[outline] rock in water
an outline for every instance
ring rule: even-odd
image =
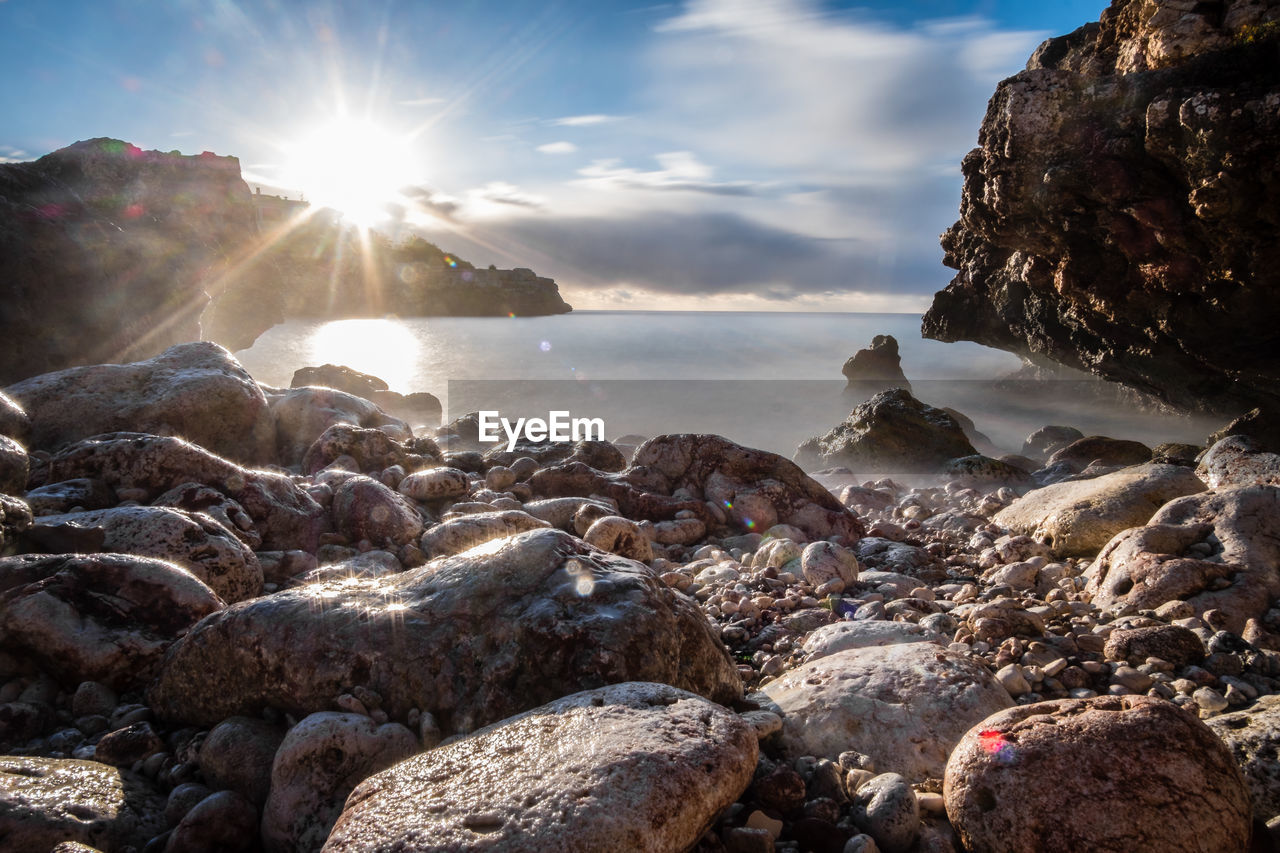
[[[80,439],[111,432],[125,431],[178,436],[213,452],[249,465],[273,461],[275,425],[263,391],[228,351],[210,341],[176,345],[153,359],[127,364],[104,364],[73,368],[33,377],[8,387],[8,392],[24,407],[32,423],[32,447],[54,451]]]
[[[388,384],[378,377],[360,372],[346,366],[330,364],[317,367],[303,367],[296,370],[293,375],[290,387],[295,388],[310,386],[328,387],[371,401],[374,392],[390,390]]]
[[[826,434],[803,444],[797,455],[821,467],[842,465],[860,472],[868,471],[892,473],[933,473],[951,459],[975,455],[976,451],[964,433],[960,424],[947,412],[922,403],[904,389],[894,389],[877,394],[857,406],[844,421]]]
[[[1274,2],[1173,3],[1121,0],[1102,13],[1102,20],[1046,42],[1032,55],[1026,70],[998,85],[981,128],[978,147],[966,157],[960,219],[943,237],[946,264],[960,271],[923,318],[924,336],[945,341],[972,340],[1040,361],[1053,360],[1146,390],[1181,408],[1232,413],[1277,402],[1280,349],[1274,345],[1280,305],[1273,297],[1280,252],[1274,233],[1280,220],[1280,121]]]
[[[152,676],[161,657],[176,637],[200,619],[224,607],[222,600],[194,576],[173,564],[145,557],[112,554],[62,555],[26,555],[0,560],[0,635],[6,648],[18,649],[67,682],[98,681],[119,689],[142,685]]]
[[[941,777],[950,749],[974,723],[1013,704],[1007,692],[982,665],[949,652],[929,641],[857,648],[832,653],[795,668],[763,688],[783,715],[782,745],[792,756],[809,755],[837,760],[841,753],[852,749],[872,757],[878,770],[897,772],[912,781]]]
[[[843,365],[842,372],[847,380],[845,394],[861,400],[883,391],[898,388],[911,392],[911,386],[902,370],[898,342],[892,335],[876,335],[869,348],[860,350]]]
[[[234,714],[257,715],[267,705],[300,715],[331,708],[334,698],[358,685],[376,691],[390,717],[404,720],[411,707],[432,713],[446,732],[467,731],[578,690],[631,680],[661,681],[728,703],[741,696],[741,681],[728,653],[693,604],[661,583],[647,567],[597,550],[558,530],[540,529],[514,536],[398,575],[310,584],[237,605],[194,629],[172,650],[150,695],[153,708],[164,718],[209,725]]]
[[[1084,700],[1058,700],[1009,709],[978,723],[959,742],[947,763],[944,792],[947,815],[967,849],[987,853],[1021,853],[1034,850],[1082,850],[1123,853],[1140,850],[1245,852],[1248,848],[1251,821],[1249,791],[1228,750],[1206,725],[1168,701],[1142,696],[1107,696]],[[1078,804],[1063,810],[1046,809],[1046,803]]]
[[[414,853],[499,849],[513,853],[620,851],[660,853],[690,849],[722,810],[746,788],[756,767],[758,746],[753,730],[738,716],[695,695],[663,685],[632,682],[575,694],[483,729],[458,742],[427,751],[365,781],[352,794],[324,849],[330,853],[345,851]]]
[[[0,757],[0,839],[10,851],[45,851],[64,841],[75,841],[107,852],[131,846],[139,850],[165,829],[165,799],[138,775],[93,761],[8,756]]]

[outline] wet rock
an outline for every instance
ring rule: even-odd
[[[368,400],[333,389],[316,387],[293,388],[272,399],[270,406],[276,421],[276,451],[282,465],[300,465],[310,447],[334,424],[345,424],[353,427],[384,430],[391,438],[406,440],[412,437],[412,430],[402,421],[388,415]]]
[[[321,366],[307,366],[295,370],[289,388],[311,387],[323,387],[335,389],[370,401],[373,393],[390,390],[388,384],[383,380],[375,376],[357,371],[346,366],[327,363]]]
[[[94,760],[121,767],[128,767],[164,749],[164,743],[154,730],[149,722],[142,721],[106,733],[97,744],[94,754]]]
[[[1221,440],[1209,448],[1196,469],[1197,474],[1213,489],[1252,485],[1280,485],[1280,454],[1261,451],[1254,440],[1245,436],[1231,436]]]
[[[1254,819],[1266,822],[1280,814],[1280,695],[1261,696],[1256,704],[1244,710],[1223,714],[1206,721],[1209,728],[1224,742],[1244,774],[1245,781],[1249,788]]]
[[[35,515],[48,515],[65,513],[77,508],[81,510],[92,510],[103,509],[115,506],[119,502],[113,491],[103,481],[87,478],[77,478],[38,487],[27,492],[25,499]]]
[[[333,497],[332,510],[335,528],[354,542],[367,540],[376,546],[404,545],[414,540],[422,533],[424,522],[416,507],[400,494],[380,482],[364,476],[354,476],[344,481],[336,490]]]
[[[115,491],[138,490],[146,503],[177,487],[192,483],[210,486],[235,501],[251,516],[265,550],[315,550],[320,535],[327,530],[327,512],[287,476],[266,471],[246,469],[178,438],[129,433],[118,433],[83,440],[54,455],[40,474],[45,484],[84,477],[99,480]]]
[[[507,511],[478,513],[449,520],[433,526],[422,535],[419,547],[428,558],[451,556],[492,541],[527,531],[549,527],[547,523],[519,510],[505,510]]]
[[[1246,850],[1251,820],[1248,789],[1228,750],[1206,725],[1171,703],[1142,695],[1035,703],[1001,712],[974,726],[956,747],[947,765],[944,791],[947,815],[968,850],[1004,851],[1085,849],[1098,851],[1167,850]],[[1069,820],[1045,819],[1043,804],[1047,802],[1089,802],[1092,808],[1072,812]]]
[[[39,517],[33,529],[63,525],[103,531],[102,551],[163,559],[181,566],[206,584],[226,602],[231,603],[261,594],[263,576],[256,555],[224,526],[208,516],[170,508],[130,506],[88,512]]]
[[[1175,498],[1204,491],[1204,485],[1190,470],[1180,466],[1144,464],[1088,480],[1059,483],[1032,491],[996,514],[993,522],[1015,533],[1028,535],[1049,545],[1055,554],[1067,556],[1092,556],[1120,531],[1145,524],[1159,508]]]
[[[186,483],[169,490],[152,501],[152,507],[170,507],[204,515],[212,518],[232,533],[250,549],[256,550],[261,547],[262,538],[255,528],[253,519],[238,502],[213,488],[196,483]]]
[[[241,795],[259,808],[266,802],[271,783],[272,763],[285,734],[281,727],[261,719],[241,716],[233,716],[214,726],[201,745],[198,762],[206,782],[212,790],[231,790]]]
[[[140,849],[165,828],[165,800],[141,776],[100,763],[82,760],[0,756],[0,836],[7,849],[17,851],[45,851],[64,841],[73,841],[109,852],[130,846]]]
[[[1262,618],[1280,589],[1280,486],[1253,486],[1192,495],[1169,503],[1158,511],[1147,526],[1122,532],[1106,546],[1084,573],[1088,581],[1085,592],[1100,609],[1123,604],[1151,610],[1173,600],[1184,600],[1197,615],[1218,609],[1228,630],[1240,634],[1249,618]]]
[[[842,372],[847,380],[845,394],[858,400],[863,400],[879,392],[896,388],[911,392],[911,386],[902,370],[897,339],[890,335],[875,335],[869,348],[860,350],[843,365]]]
[[[421,568],[387,578],[309,585],[236,605],[192,630],[169,655],[151,694],[151,706],[163,717],[208,725],[233,714],[255,714],[268,704],[297,715],[323,710],[352,684],[362,684],[380,693],[384,711],[399,720],[412,708],[431,712],[446,732],[466,731],[572,691],[607,683],[640,679],[673,683],[720,701],[733,701],[742,691],[738,672],[703,616],[688,600],[663,585],[647,567],[601,552],[558,530],[536,530],[506,539],[490,553],[478,552],[437,560]],[[537,666],[529,666],[528,649],[538,648]]]
[[[324,849],[331,852],[350,851],[465,849],[483,841],[510,851],[564,851],[628,850],[658,853],[691,848],[720,812],[742,793],[756,766],[757,744],[754,734],[736,715],[687,692],[656,684],[622,684],[570,696],[491,726],[455,743],[427,751],[365,781],[352,794]]]
[[[976,451],[955,419],[946,412],[920,402],[903,389],[880,392],[857,406],[845,421],[826,434],[816,439],[812,449],[821,467],[842,465],[861,472],[901,473],[935,473],[949,460],[974,455]]]
[[[201,618],[221,609],[224,604],[209,588],[185,570],[164,561],[127,555],[104,554],[96,555],[29,555],[0,559],[0,634],[9,648],[19,649],[71,685],[91,679],[120,690],[147,682],[172,640]]]
[[[336,822],[351,791],[367,777],[419,752],[419,744],[413,733],[398,723],[377,724],[367,716],[347,713],[322,712],[309,715],[289,731],[270,770],[270,794],[263,816],[262,834],[265,850],[286,852],[319,850]]]
[[[780,743],[790,754],[819,756],[837,760],[841,753],[852,749],[871,757],[879,770],[900,773],[911,781],[941,776],[951,748],[974,723],[1012,704],[1009,695],[981,664],[947,651],[930,642],[844,650],[803,664],[762,688],[778,707],[785,721]]]
[[[1157,625],[1132,629],[1116,629],[1108,636],[1104,651],[1105,659],[1113,661],[1128,661],[1135,665],[1144,663],[1147,658],[1154,657],[1180,667],[1198,663],[1204,659],[1206,653],[1203,641],[1189,629],[1174,625]]]
[[[29,471],[28,455],[22,445],[7,436],[0,434],[0,493],[20,496],[25,494]]]
[[[18,403],[0,389],[0,435],[6,436],[24,445],[30,440],[31,423],[26,413]]]
[[[939,634],[914,623],[870,620],[838,622],[815,629],[805,640],[803,648],[811,660],[847,650],[911,643],[922,643],[944,644],[948,641]]]
[[[427,438],[416,439],[412,453],[381,429],[367,429],[347,423],[336,423],[327,428],[306,451],[301,464],[303,473],[314,474],[344,455],[355,459],[359,469],[356,473],[376,474],[389,467],[400,465],[407,471],[417,470],[431,463],[440,463],[443,457],[433,441]]]
[[[227,790],[212,794],[197,804],[185,815],[174,829],[164,849],[166,853],[246,853],[256,848],[258,829],[258,813],[252,803],[236,792]]]
[[[70,368],[24,380],[6,389],[24,407],[32,422],[32,447],[53,451],[93,435],[124,431],[179,436],[214,453],[247,464],[265,463],[273,459],[273,420],[262,390],[226,349],[206,341],[176,345],[153,359],[127,364],[106,364]]]

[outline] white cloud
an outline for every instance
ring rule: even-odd
[[[554,119],[549,121],[550,125],[575,127],[596,125],[620,121],[623,117],[604,114],[585,114]]]
[[[557,141],[537,146],[536,150],[545,154],[556,155],[571,154],[576,152],[578,148],[574,143],[567,141]]]
[[[499,181],[494,181],[486,184],[481,187],[468,191],[467,196],[472,205],[472,212],[484,214],[486,203],[528,208],[537,208],[542,206],[545,200],[538,196],[525,192],[515,185]]]
[[[645,171],[620,166],[617,159],[599,160],[579,170],[580,184],[600,189],[640,189],[690,191],[722,195],[751,195],[754,191],[754,185],[748,182],[717,182],[712,180],[713,170],[689,151],[675,151],[655,155],[661,169]]]
[[[14,163],[23,162],[32,159],[28,153],[24,150],[10,146],[4,145],[0,145],[0,163]]]

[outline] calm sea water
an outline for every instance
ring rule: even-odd
[[[1069,400],[991,398],[988,381],[1017,369],[1020,360],[1010,354],[969,343],[945,344],[920,338],[920,315],[703,312],[579,312],[551,317],[359,319],[324,322],[292,321],[273,328],[237,356],[260,383],[287,387],[296,368],[333,362],[379,376],[398,392],[429,391],[442,399],[447,419],[479,408],[496,409],[514,418],[562,409],[583,417],[602,417],[609,436],[685,431],[718,432],[739,442],[789,455],[803,438],[828,431],[858,402],[843,395],[842,363],[877,334],[892,334],[899,342],[904,370],[920,400],[962,410],[1001,447],[1015,452],[1028,432],[1047,423],[1069,423],[1086,431],[1157,441],[1202,439],[1199,426],[1168,417],[1128,420],[1132,412],[1087,410]]]

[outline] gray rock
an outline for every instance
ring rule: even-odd
[[[231,790],[243,796],[258,808],[266,802],[271,783],[272,763],[285,735],[282,727],[258,718],[233,716],[214,726],[200,747],[198,762],[206,782],[212,790]]]
[[[165,800],[145,779],[128,771],[90,761],[28,757],[0,756],[0,838],[8,851],[45,851],[66,840],[109,851],[131,846],[139,849],[165,829]]]
[[[200,619],[223,608],[223,603],[212,590],[182,568],[159,560],[128,555],[102,554],[94,555],[27,555],[0,560],[0,633],[7,647],[17,649],[66,682],[99,681],[116,690],[140,686],[152,676],[163,654],[176,637]]]
[[[264,846],[269,853],[319,850],[336,822],[351,791],[365,778],[419,752],[419,744],[413,733],[398,723],[379,725],[366,716],[346,713],[321,712],[307,716],[289,731],[270,770],[270,793],[263,816],[262,833]]]
[[[668,682],[728,703],[741,695],[741,682],[729,655],[692,602],[662,584],[647,567],[601,552],[562,532],[548,529],[528,532],[503,540],[495,549],[435,560],[423,567],[387,578],[309,585],[237,605],[195,627],[171,652],[150,695],[152,707],[164,718],[209,725],[233,714],[255,714],[268,704],[299,716],[331,707],[332,699],[357,684],[377,691],[389,716],[402,720],[411,708],[431,712],[447,733],[469,730],[570,692],[607,683],[641,679]]]
[[[29,441],[31,427],[30,420],[26,413],[16,401],[0,390],[0,435],[6,436],[24,444]]]
[[[920,815],[915,792],[904,777],[896,773],[883,773],[866,782],[857,790],[853,814],[855,824],[874,839],[877,846],[886,853],[907,853],[915,842],[920,830]]]
[[[557,850],[563,853],[612,850],[657,853],[691,848],[720,812],[743,792],[755,770],[758,748],[754,732],[734,714],[695,695],[663,685],[631,683],[575,694],[483,729],[462,740],[423,753],[363,782],[352,794],[324,849],[327,853],[389,851],[465,850],[491,847],[509,852]]]
[[[164,849],[166,853],[246,853],[256,848],[258,829],[258,813],[252,803],[235,791],[225,790],[210,795],[190,809],[173,830]]]
[[[138,555],[170,561],[184,568],[207,585],[228,604],[260,595],[264,576],[255,553],[224,526],[207,515],[160,507],[127,506],[94,511],[41,517],[36,519],[34,528],[70,525],[77,528],[102,530],[104,534],[101,549],[107,552]]]
[[[65,513],[77,508],[84,510],[105,509],[116,505],[118,501],[112,490],[103,481],[87,478],[76,478],[48,484],[28,491],[24,498],[35,515],[48,515]]]
[[[1244,710],[1223,714],[1206,721],[1207,725],[1226,745],[1243,773],[1250,792],[1254,821],[1268,822],[1280,814],[1280,695],[1260,696],[1254,705]]]
[[[27,453],[21,444],[10,437],[0,434],[0,493],[20,496],[25,495],[29,471],[29,463]]]
[[[332,514],[336,530],[355,542],[365,539],[377,547],[405,545],[413,541],[422,533],[424,522],[416,507],[402,495],[376,480],[363,476],[352,476],[335,489],[332,505]]]
[[[508,510],[499,512],[485,512],[452,519],[433,526],[421,536],[420,549],[430,558],[454,555],[486,543],[531,530],[546,528],[549,524],[518,510]]]
[[[343,424],[360,428],[384,430],[390,438],[403,441],[412,438],[412,431],[403,421],[388,415],[370,401],[338,390],[320,387],[300,387],[274,394],[270,402],[270,409],[276,420],[276,453],[282,465],[300,465],[312,445],[334,424]]]
[[[814,630],[804,642],[803,649],[811,660],[851,649],[857,649],[922,642],[944,645],[949,641],[940,635],[914,623],[872,620],[836,622]]]
[[[53,451],[90,436],[124,431],[181,437],[211,452],[247,464],[262,464],[274,459],[274,421],[262,390],[230,353],[218,345],[207,341],[174,346],[152,359],[126,364],[104,364],[71,368],[26,379],[6,389],[24,407],[32,422],[32,447]]]
[[[871,757],[879,770],[900,773],[910,781],[941,777],[950,749],[974,723],[1013,704],[1009,695],[981,664],[951,653],[929,642],[843,650],[799,666],[763,688],[784,718],[781,745],[792,755],[811,755],[837,760],[841,753],[852,749]]]
[[[1262,451],[1254,439],[1241,435],[1235,435],[1224,438],[1210,447],[1196,468],[1196,473],[1213,489],[1227,488],[1250,485],[1280,485],[1280,454]]]
[[[432,501],[459,498],[467,494],[471,484],[465,471],[449,467],[438,467],[410,474],[403,479],[399,485],[400,492],[417,501]]]

